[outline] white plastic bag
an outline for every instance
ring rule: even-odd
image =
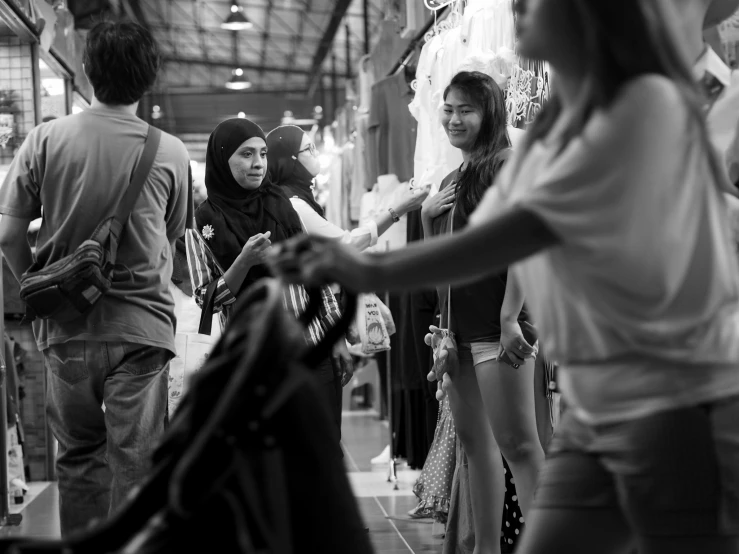
[[[170,362],[169,375],[168,404],[170,416],[175,412],[182,398],[187,391],[192,377],[204,364],[221,335],[220,318],[214,318],[211,336],[198,333],[201,311],[193,298],[189,297],[174,285],[170,284],[170,289],[175,299],[175,314],[177,321],[177,327],[175,337],[175,343],[176,357]]]
[[[383,309],[387,309],[375,294],[360,294],[358,298],[358,305],[356,319],[356,325],[361,343],[363,353],[370,354],[390,350],[390,334],[388,330],[383,313]]]

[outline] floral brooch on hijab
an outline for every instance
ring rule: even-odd
[[[205,240],[210,240],[215,237],[214,236],[214,230],[212,226],[208,224],[203,227],[202,231],[202,235]]]

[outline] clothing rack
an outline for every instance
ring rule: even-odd
[[[409,59],[414,53],[419,43],[423,42],[427,33],[439,19],[449,11],[449,6],[444,6],[435,13],[414,36],[397,62],[393,66],[386,76],[389,77],[393,75],[406,65]]]

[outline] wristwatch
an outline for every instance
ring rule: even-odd
[[[389,208],[388,210],[391,215],[394,222],[396,223],[400,221],[400,217],[393,208]]]

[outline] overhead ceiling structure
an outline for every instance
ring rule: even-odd
[[[103,19],[125,19],[137,21],[150,29],[160,44],[164,64],[154,88],[142,101],[138,111],[142,117],[182,139],[195,161],[203,161],[209,135],[220,122],[231,117],[249,117],[268,131],[280,124],[288,111],[298,121],[310,121],[318,105],[329,115],[344,101],[347,79],[355,77],[360,59],[368,50],[370,37],[374,37],[383,20],[386,0],[66,0],[77,30],[84,33]]]
[[[365,54],[366,42],[383,18],[382,0],[260,0],[242,0],[235,4],[251,25],[251,29],[239,31],[225,30],[222,26],[232,12],[233,0],[140,0],[140,12],[160,43],[165,63],[156,89],[160,96],[166,95],[174,104],[182,104],[172,97],[206,95],[230,105],[257,93],[272,93],[276,99],[286,96],[308,100],[309,105],[320,98],[321,91],[337,85],[343,88],[346,78],[356,71],[358,60]],[[198,118],[198,113],[179,113],[167,114],[175,119],[173,124],[179,126],[188,118]],[[230,92],[225,86],[231,80],[239,81],[240,92]],[[233,116],[240,111],[251,112],[260,109],[254,106],[245,106],[241,109],[229,109]],[[365,32],[365,8],[368,16]],[[187,131],[198,131],[189,126]]]

